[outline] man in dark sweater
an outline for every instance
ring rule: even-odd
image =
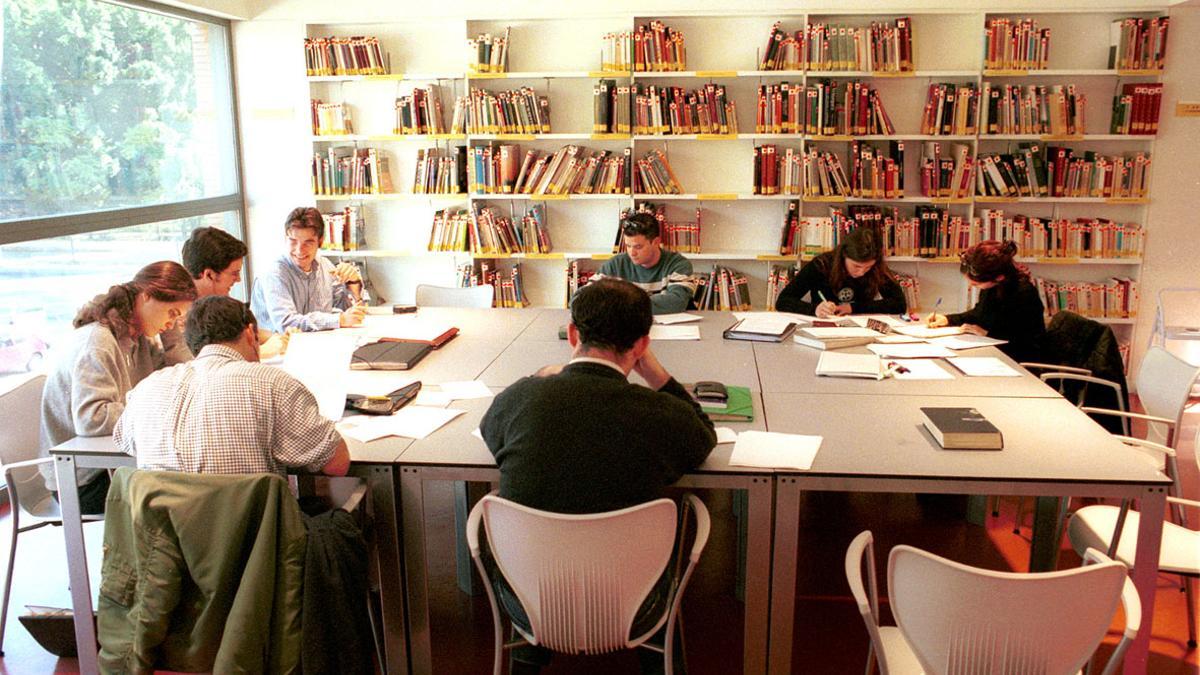
[[[650,350],[648,333],[652,322],[650,297],[629,282],[606,278],[581,289],[572,300],[568,339],[575,352],[569,364],[544,368],[535,375],[521,379],[497,395],[481,422],[480,432],[500,467],[500,496],[537,509],[563,513],[594,513],[620,509],[655,499],[664,488],[704,461],[716,443],[713,425],[683,387],[663,367]],[[550,660],[547,650],[525,646],[513,651],[513,673],[531,673]],[[514,622],[527,621],[518,603],[513,604],[510,591],[498,584],[499,596]],[[644,671],[662,667],[662,659],[649,653],[642,666]],[[631,370],[641,375],[651,388],[630,384],[626,378]],[[665,594],[652,593],[643,609],[661,599]]]

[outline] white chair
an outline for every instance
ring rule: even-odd
[[[6,627],[12,579],[14,571],[18,537],[22,533],[49,525],[61,525],[61,512],[58,503],[47,488],[38,467],[53,462],[52,457],[38,458],[42,392],[46,377],[38,374],[0,396],[0,424],[6,429],[0,436],[0,457],[11,507],[12,529],[9,554],[2,601],[0,605],[0,656],[3,656],[3,643]],[[82,517],[86,521],[102,520],[103,515]],[[22,526],[22,517],[29,521]]]
[[[882,674],[922,673],[953,675],[984,673],[1003,675],[1051,675],[1076,673],[1087,663],[1111,624],[1118,602],[1123,606],[1126,624],[1123,636],[1104,669],[1105,675],[1116,670],[1126,649],[1138,633],[1141,621],[1139,597],[1123,566],[1094,550],[1087,553],[1084,568],[1031,574],[983,570],[952,561],[909,546],[896,546],[889,555],[888,580],[891,607],[899,628],[879,626],[871,532],[865,531],[853,541],[845,556],[846,575],[872,640],[867,673],[877,655]],[[862,573],[863,557],[868,559],[869,593],[863,588]]]
[[[664,613],[635,635],[630,633],[642,604],[667,568],[676,539],[677,512],[675,503],[666,498],[607,513],[575,515],[551,513],[526,507],[491,494],[484,497],[471,511],[467,524],[468,546],[487,590],[495,628],[494,673],[502,673],[504,648],[526,643],[565,653],[597,654],[643,646],[664,653],[666,674],[673,673],[673,649],[682,596],[708,538],[710,523],[706,507],[692,494],[684,495],[684,510],[693,513],[697,528],[686,568],[673,584]],[[529,627],[512,625],[521,639],[505,646],[501,610],[480,551],[479,530],[482,520],[496,567],[512,589],[528,619]],[[665,624],[665,643],[660,646],[646,642]]]
[[[1157,304],[1154,324],[1148,347],[1161,347],[1178,355],[1186,361],[1195,365],[1200,365],[1200,287],[1170,287],[1160,289],[1157,294]],[[1193,394],[1200,397],[1200,388]]]
[[[484,285],[468,287],[444,287],[421,284],[416,287],[415,298],[415,304],[419,306],[441,307],[476,308],[487,308],[492,307],[494,290],[492,285]]]
[[[1069,521],[1068,534],[1072,546],[1077,552],[1092,549],[1105,549],[1110,556],[1131,567],[1135,560],[1137,536],[1140,520],[1138,512],[1130,510],[1127,499],[1120,506],[1102,505],[1087,506],[1076,511]],[[1188,624],[1188,647],[1194,649],[1197,645],[1195,582],[1200,576],[1200,532],[1186,527],[1183,506],[1200,508],[1200,501],[1183,499],[1177,496],[1166,499],[1177,508],[1177,516],[1181,524],[1165,521],[1160,545],[1159,572],[1176,574],[1181,577],[1186,597]],[[1178,495],[1179,483],[1174,448],[1141,439],[1125,438],[1125,442],[1148,450],[1167,469],[1173,480]],[[1200,458],[1196,463],[1200,469]]]

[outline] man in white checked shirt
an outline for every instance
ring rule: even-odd
[[[227,474],[269,472],[283,473],[290,467],[343,476],[349,468],[348,448],[331,421],[321,416],[314,396],[298,381],[280,369],[259,363],[257,321],[246,304],[225,296],[209,296],[195,303],[188,315],[185,332],[186,342],[196,357],[193,361],[157,371],[128,393],[126,407],[113,433],[118,448],[137,457],[138,467],[144,469]]]

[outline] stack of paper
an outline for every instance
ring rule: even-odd
[[[1007,343],[1007,341],[968,333],[961,334],[928,339],[931,344],[935,344],[953,350],[959,350],[990,346],[994,346]]]
[[[335,421],[340,420],[344,411],[348,389],[351,358],[357,343],[357,336],[347,331],[326,331],[292,334],[283,361],[282,368],[306,386],[317,400],[319,412],[322,416]]]
[[[836,349],[867,344],[883,336],[879,332],[865,328],[855,327],[808,327],[797,330],[793,336],[793,340],[797,343],[823,350],[828,349]]]
[[[873,352],[882,358],[943,358],[955,356],[953,352],[943,347],[926,343],[914,343],[912,344],[875,344],[867,345],[867,349]]]
[[[743,431],[738,436],[730,457],[730,465],[769,468],[786,468],[809,471],[822,442],[822,437],[758,431]]]
[[[844,377],[882,380],[886,375],[886,369],[878,356],[874,354],[855,354],[840,352],[826,351],[821,354],[815,371],[818,376]]]
[[[651,326],[649,336],[651,340],[700,340],[700,335],[699,326],[693,325],[662,325],[656,324]]]
[[[374,416],[363,415],[348,418],[338,425],[339,431],[344,435],[365,443],[387,436],[398,436],[416,439],[423,439],[466,411],[462,410],[409,405],[390,415]]]
[[[960,334],[964,331],[961,326],[950,326],[934,328],[919,324],[915,325],[910,324],[893,327],[894,332],[922,339],[928,339]]]
[[[996,357],[955,357],[945,359],[951,364],[966,375],[981,377],[1020,377],[1020,373]]]
[[[675,313],[671,314],[654,315],[653,321],[657,324],[668,325],[683,323],[688,323],[700,321],[703,317],[699,315],[684,313]]]

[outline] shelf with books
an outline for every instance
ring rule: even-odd
[[[464,134],[383,134],[379,135],[357,134],[347,134],[345,135],[313,135],[311,139],[313,143],[336,142],[403,142],[420,141],[424,142],[439,141],[465,141],[468,137]]]
[[[460,72],[426,73],[399,73],[372,75],[344,75],[308,76],[307,80],[312,83],[329,82],[351,82],[374,81],[385,82],[418,81],[463,80],[466,73]]]
[[[1141,265],[1143,261],[1141,257],[1113,258],[1066,258],[1044,257],[1016,257],[1017,261],[1023,264],[1054,265],[1125,265],[1132,266]]]
[[[468,72],[465,77],[469,80],[484,80],[507,79],[519,80],[528,79],[590,79],[613,78],[619,79],[632,77],[633,73],[626,71],[567,71],[535,71],[492,73],[478,73]]]
[[[1086,203],[1097,204],[1150,204],[1150,198],[1125,198],[1103,197],[1059,197],[1055,198],[1045,197],[1013,197],[981,196],[977,195],[972,199],[976,203],[1033,203],[1056,204]]]
[[[632,140],[639,141],[718,141],[745,140],[750,138],[750,134],[727,133],[729,134],[636,134],[632,136]]]
[[[1126,142],[1149,142],[1155,138],[1151,135],[1114,134],[1053,135],[1049,134],[980,134],[977,140],[984,141],[1042,141],[1051,142],[1060,141],[1083,142],[1105,142],[1109,141]]]
[[[470,193],[470,199],[477,201],[501,201],[505,200],[526,201],[608,201],[619,200],[628,201],[632,197],[628,194],[541,194],[513,193]]]
[[[1085,69],[1053,69],[1031,70],[1004,70],[984,69],[981,74],[986,78],[1017,78],[1062,77],[1122,77],[1126,76],[1151,77],[1162,75],[1162,71],[1150,70]]]
[[[809,70],[804,72],[808,78],[853,78],[876,79],[915,79],[944,78],[963,79],[977,78],[981,73],[977,70],[922,70],[902,72],[867,71],[831,70]]]
[[[364,194],[314,195],[314,200],[318,202],[330,202],[349,201],[360,202],[383,201],[424,201],[440,203],[450,202],[459,203],[467,201],[469,195],[465,193],[450,194],[434,193],[366,193]]]
[[[524,134],[512,134],[498,133],[494,134],[474,133],[467,135],[467,140],[471,141],[480,140],[523,141],[558,140],[590,140],[603,142],[608,141],[628,141],[631,137],[627,134],[608,134],[582,133],[546,133]]]

